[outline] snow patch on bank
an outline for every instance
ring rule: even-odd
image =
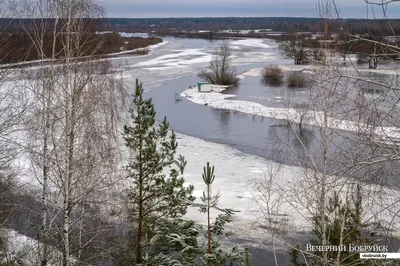
[[[157,44],[151,45],[150,45],[146,47],[138,48],[130,50],[127,50],[119,52],[108,54],[106,55],[109,56],[115,56],[127,54],[142,50],[147,49],[152,50],[159,47],[167,44],[168,42],[169,41],[164,41]]]
[[[181,93],[180,95],[195,103],[205,105],[219,109],[225,109],[237,111],[253,115],[257,115],[261,116],[290,121],[296,123],[298,123],[303,115],[302,123],[314,126],[324,126],[324,113],[320,112],[301,109],[289,108],[277,108],[267,107],[257,103],[246,101],[229,99],[237,96],[230,94],[223,94],[215,92],[206,93],[202,92],[198,92],[196,88],[189,88]],[[347,120],[342,120],[330,117],[329,116],[327,127],[334,129],[357,132],[361,131],[368,133],[372,130],[368,125]],[[396,127],[376,127],[373,133],[386,140],[388,138],[400,139],[400,129]]]

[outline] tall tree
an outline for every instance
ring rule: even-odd
[[[102,7],[92,0],[36,0],[26,2],[26,16],[38,18],[32,22],[31,26],[25,28],[25,32],[31,39],[34,47],[41,60],[37,72],[27,69],[26,74],[30,79],[28,86],[34,100],[28,116],[27,131],[29,142],[27,149],[32,161],[33,170],[42,190],[42,202],[41,227],[39,231],[39,238],[43,245],[39,252],[42,266],[50,264],[48,243],[56,244],[56,240],[61,239],[60,247],[63,255],[62,262],[57,263],[68,266],[75,260],[82,262],[85,258],[84,252],[100,235],[94,224],[86,224],[85,221],[92,218],[88,211],[101,205],[106,199],[106,195],[101,193],[111,184],[115,183],[120,174],[118,163],[120,141],[117,136],[117,125],[124,106],[125,91],[121,83],[115,79],[115,73],[110,74],[111,64],[107,60],[96,61],[89,56],[96,54],[105,42],[102,36],[93,39],[95,29],[93,20],[103,16]],[[49,209],[54,210],[54,217],[49,216]],[[55,58],[62,58],[62,62],[55,62]],[[53,234],[50,238],[50,228]],[[62,213],[62,218],[57,213]]]
[[[309,49],[307,49],[304,36],[293,34],[289,36],[289,40],[285,42],[283,46],[284,50],[289,57],[293,58],[295,65],[298,65],[307,64],[309,60],[308,59]]]
[[[160,223],[169,218],[181,218],[186,212],[187,206],[195,199],[192,195],[193,186],[184,187],[184,180],[181,176],[186,164],[184,157],[180,156],[176,158],[177,143],[175,133],[169,130],[169,125],[165,119],[156,127],[155,112],[151,99],[143,99],[143,91],[142,84],[136,79],[136,87],[133,100],[133,105],[130,111],[132,119],[132,125],[125,125],[123,136],[127,146],[133,155],[126,168],[130,184],[128,196],[132,205],[132,221],[134,225],[136,236],[134,247],[135,258],[134,263],[140,264],[151,259],[158,254],[154,244],[150,241],[160,227]]]

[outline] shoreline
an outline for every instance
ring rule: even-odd
[[[314,126],[324,126],[324,115],[322,111],[315,111],[291,108],[285,108],[267,107],[258,103],[247,101],[231,99],[237,97],[237,95],[231,94],[224,94],[217,92],[198,92],[196,87],[191,87],[183,91],[180,95],[187,100],[196,104],[205,105],[217,109],[222,109],[241,112],[242,113],[277,119],[297,123],[301,120],[303,124]],[[334,129],[353,132],[361,132],[369,134],[373,134],[383,139],[383,143],[387,137],[388,141],[387,144],[392,144],[394,143],[393,139],[400,140],[400,128],[394,127],[379,127],[373,128],[365,123],[359,123],[349,120],[345,120],[329,117],[327,127]],[[246,76],[247,72],[241,74],[242,76]],[[252,69],[246,72],[258,70],[256,69]]]
[[[162,41],[162,42],[152,45],[147,45],[149,46],[124,51],[112,53],[101,55],[85,56],[71,59],[79,61],[80,59],[93,58],[92,60],[94,61],[98,60],[111,59],[111,60],[116,59],[120,59],[122,54],[127,56],[125,57],[129,57],[142,56],[144,55],[132,55],[130,56],[126,54],[128,54],[139,51],[145,49],[149,49],[150,51],[147,55],[151,54],[152,49],[154,49],[164,45],[168,44],[168,41]],[[57,64],[62,64],[64,60],[60,59],[46,59],[42,60],[37,60],[18,62],[20,63],[14,63],[0,64],[0,69],[5,69],[9,68],[13,69],[18,68],[26,68],[38,66],[41,63],[50,63],[54,62]]]

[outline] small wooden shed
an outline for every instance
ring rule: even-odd
[[[212,83],[208,82],[199,82],[198,84],[197,82],[198,92],[211,92],[212,88]]]

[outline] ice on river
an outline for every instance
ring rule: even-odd
[[[171,67],[185,67],[192,64],[199,63],[207,63],[212,59],[212,55],[208,53],[201,51],[201,49],[186,49],[184,50],[176,50],[175,53],[163,55],[147,61],[141,62],[136,64],[136,66],[146,66],[144,67],[153,66],[158,67],[162,66]]]
[[[260,243],[268,238],[268,233],[265,228],[267,207],[265,201],[261,202],[265,195],[269,195],[269,208],[274,220],[290,231],[293,237],[297,232],[311,230],[311,215],[305,206],[306,197],[313,189],[301,192],[297,191],[304,180],[305,171],[302,167],[279,164],[258,156],[246,154],[226,145],[211,142],[177,133],[178,146],[178,153],[186,157],[187,164],[184,174],[186,183],[194,186],[194,195],[199,200],[205,188],[202,178],[203,167],[209,162],[215,166],[215,180],[212,187],[212,192],[221,194],[219,206],[223,208],[233,208],[236,212],[231,228],[237,237]],[[364,188],[369,194],[364,200],[365,219],[371,223],[374,219],[380,219],[387,223],[391,222],[391,212],[399,211],[395,203],[400,196],[399,190],[364,184]],[[349,178],[331,176],[332,183],[338,183],[333,189],[344,191],[354,182]],[[187,216],[202,224],[206,222],[204,214],[199,213],[197,209],[189,209]],[[399,221],[393,223],[394,230],[399,230]],[[255,183],[256,180],[263,180],[263,185]],[[381,206],[389,206],[387,210],[381,210]],[[216,216],[215,211],[211,215]]]
[[[267,49],[271,48],[275,48],[278,46],[276,45],[269,45],[265,43],[264,42],[262,39],[246,39],[242,40],[239,40],[231,42],[230,44],[233,50],[234,49],[240,49],[240,46],[245,46],[255,48],[253,47],[262,48],[267,48]]]

